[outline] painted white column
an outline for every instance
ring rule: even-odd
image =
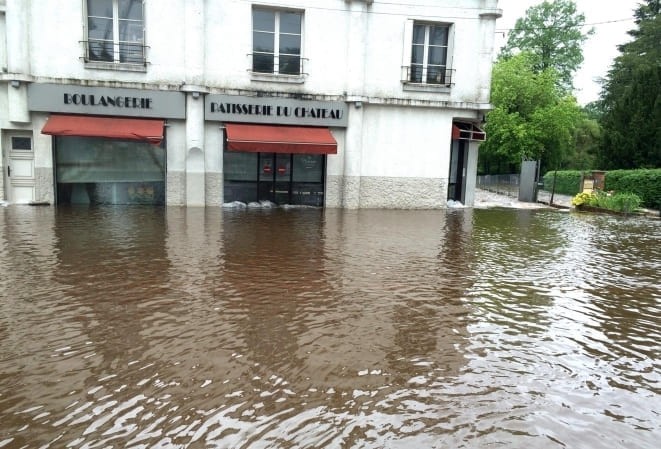
[[[360,208],[363,143],[363,127],[364,109],[366,105],[364,96],[365,90],[365,65],[366,61],[367,35],[369,16],[367,11],[368,5],[362,2],[353,2],[348,5],[349,13],[349,34],[351,38],[347,40],[347,53],[348,57],[347,70],[347,99],[350,105],[349,110],[348,125],[345,139],[344,172],[342,191],[342,208]]]
[[[30,80],[29,37],[29,25],[28,25],[30,6],[30,0],[6,0],[6,34],[7,56],[7,77],[21,84],[14,86],[11,80],[7,85],[8,101],[8,117],[10,121],[23,123],[31,121],[27,107],[27,90],[24,80]]]
[[[477,170],[479,150],[480,142],[474,141],[469,141],[468,148],[468,154],[466,164],[466,175],[464,189],[464,205],[470,207],[474,206],[475,191],[477,174]]]
[[[185,64],[186,68],[185,83],[181,90],[187,91],[186,144],[187,151],[186,158],[186,206],[204,206],[206,202],[204,121],[204,77],[204,30],[204,0],[187,0],[185,4],[185,10],[184,14]]]
[[[187,95],[186,144],[187,149],[186,162],[186,206],[204,206],[206,193],[205,180],[204,134],[204,102],[203,95],[198,96],[192,92]]]
[[[204,83],[204,64],[205,42],[205,4],[204,0],[186,0],[185,5],[185,16],[184,20],[185,28],[184,32],[185,46],[185,60],[186,74],[185,83],[188,85],[195,85],[202,86]]]
[[[496,19],[502,16],[502,10],[497,9],[497,0],[482,0],[479,25],[477,32],[477,37],[480,41],[478,72],[478,103],[489,103],[490,97],[491,73],[494,50]]]
[[[345,138],[344,172],[342,190],[342,196],[341,207],[351,209],[360,207],[360,198],[362,167],[363,127],[363,105],[357,108],[355,103],[349,106],[348,126],[346,131]]]

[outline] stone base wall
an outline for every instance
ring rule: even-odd
[[[184,171],[168,171],[166,178],[166,202],[168,206],[185,206],[186,177]]]
[[[360,181],[360,177],[327,176],[326,182],[325,207],[330,208],[340,208],[355,209],[359,207]]]
[[[362,177],[360,188],[360,208],[412,209],[439,209],[447,207],[447,180],[440,178],[399,178],[377,177]]]
[[[390,177],[354,177],[328,176],[326,182],[326,198],[325,207],[330,208],[345,208],[349,209],[362,208],[410,209],[441,209],[447,207],[447,179],[441,178],[412,178]]]
[[[54,181],[54,174],[52,168],[35,167],[35,202],[46,202],[50,204],[55,204]]]
[[[206,172],[205,183],[205,188],[206,192],[205,196],[206,206],[221,206],[223,201],[223,174],[216,172]]]

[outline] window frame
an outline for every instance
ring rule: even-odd
[[[405,24],[401,82],[404,90],[426,91],[437,92],[450,92],[450,88],[454,85],[453,52],[455,28],[455,24],[447,22],[408,19]],[[432,82],[428,82],[427,77],[429,70],[429,50],[430,48],[429,39],[432,27],[445,27],[447,39],[444,45],[431,45],[431,47],[439,47],[445,49],[445,59],[444,64],[432,64],[432,66],[438,67],[442,67],[441,78],[438,83]],[[415,26],[424,26],[424,37],[423,60],[422,64],[413,64],[413,49],[416,45],[413,40]],[[413,66],[423,67],[420,76],[420,81],[413,78]]]
[[[146,71],[147,61],[146,29],[145,4],[145,0],[140,0],[137,2],[140,6],[141,10],[141,19],[121,18],[119,12],[120,0],[110,0],[112,3],[112,45],[112,60],[94,59],[91,55],[92,42],[110,42],[110,40],[99,39],[90,37],[90,19],[97,17],[107,19],[109,17],[91,16],[89,9],[89,0],[83,0],[84,14],[84,55],[83,57],[86,67],[103,69],[137,71]],[[120,31],[122,22],[131,22],[135,23],[140,31],[137,40],[122,40]],[[138,57],[125,60],[126,56],[131,54],[131,48],[137,48],[140,53]],[[127,49],[123,48],[128,45]]]
[[[275,8],[259,5],[254,5],[251,10],[251,49],[249,66],[249,71],[253,80],[260,81],[270,81],[296,83],[303,83],[307,74],[304,70],[304,63],[307,59],[303,57],[304,53],[304,42],[305,14],[304,10],[283,8]],[[297,14],[300,18],[300,29],[298,33],[285,32],[281,31],[281,14]],[[274,28],[272,32],[265,30],[260,30],[256,29],[255,16],[256,11],[268,12],[274,14]],[[280,51],[280,40],[282,35],[299,36],[299,51],[298,55],[291,53],[284,53]],[[269,33],[273,33],[273,52],[256,51],[255,44],[255,33]],[[272,55],[272,71],[261,71],[255,70],[255,57],[257,54],[262,55]],[[280,65],[281,57],[297,57],[299,62],[297,73],[283,72],[280,69]]]

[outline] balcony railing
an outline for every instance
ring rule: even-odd
[[[453,69],[424,66],[402,66],[402,82],[408,84],[414,84],[450,87],[454,84],[453,79],[455,70]]]
[[[100,62],[141,65],[147,66],[146,54],[148,46],[135,42],[124,42],[114,43],[113,41],[101,40],[82,41],[84,48],[84,56],[83,58],[85,62]]]
[[[247,55],[249,60],[249,67],[248,71],[255,75],[279,75],[286,76],[303,77],[308,75],[305,71],[305,65],[308,60],[297,55],[283,54],[276,56],[271,53],[252,53]]]

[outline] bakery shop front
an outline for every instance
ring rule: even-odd
[[[338,145],[331,128],[345,128],[347,124],[346,102],[323,102],[274,97],[252,97],[221,95],[209,95],[206,99],[206,119],[219,122],[223,133],[223,203],[238,202],[242,203],[269,202],[278,205],[303,205],[320,207],[324,205],[326,170],[328,156],[338,154]]]
[[[167,119],[185,119],[185,109],[184,94],[179,92],[53,84],[32,84],[28,90],[30,111],[48,113],[40,133],[52,136],[52,152],[54,172],[54,197],[56,204],[131,204],[166,205],[167,149],[165,132]]]

